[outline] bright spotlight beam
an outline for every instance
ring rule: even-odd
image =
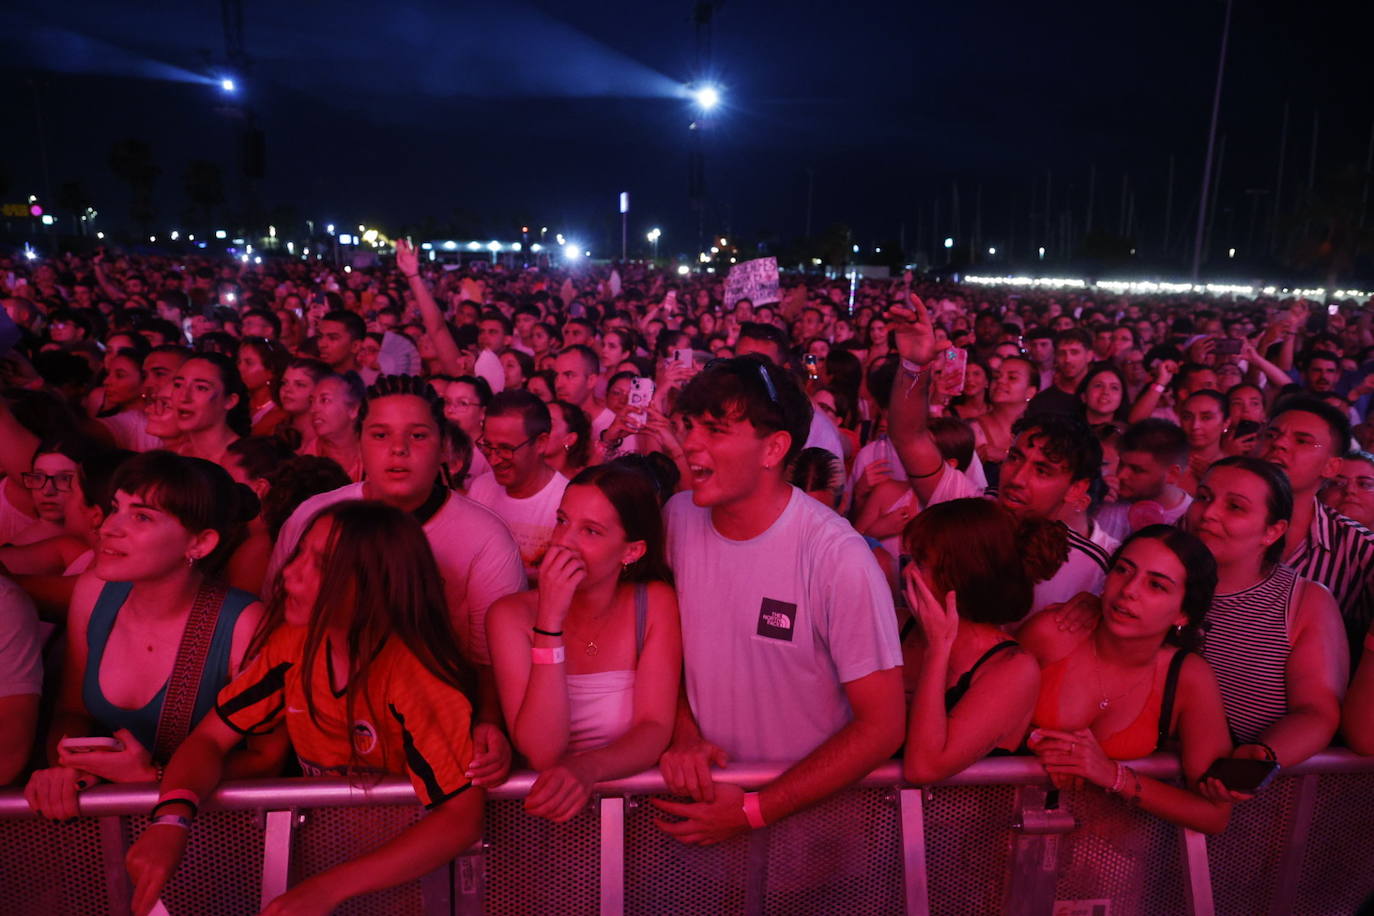
[[[715,86],[709,85],[705,85],[694,90],[692,94],[698,106],[704,111],[709,111],[718,106],[721,100],[720,92]]]
[[[223,78],[220,82],[220,88],[227,93],[235,93],[237,88],[235,81],[230,78]]]

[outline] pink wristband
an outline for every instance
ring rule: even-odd
[[[761,801],[758,792],[747,792],[743,798],[743,810],[747,821],[752,829],[763,828],[766,824],[761,808]]]
[[[188,789],[177,789],[162,793],[159,797],[158,802],[159,806],[165,802],[178,801],[183,801],[188,802],[198,810],[201,805],[201,800],[197,793]]]
[[[560,645],[553,647],[531,647],[531,660],[533,664],[559,664],[565,662],[565,647]]]

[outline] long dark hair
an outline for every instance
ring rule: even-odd
[[[1166,524],[1153,524],[1136,531],[1126,539],[1112,556],[1110,568],[1114,566],[1127,547],[1136,541],[1146,539],[1158,541],[1170,550],[1184,568],[1187,576],[1180,608],[1188,620],[1188,626],[1166,637],[1166,641],[1183,649],[1196,651],[1201,648],[1206,616],[1211,606],[1218,578],[1217,564],[1211,552],[1199,538],[1185,530]]]
[[[399,640],[431,675],[462,693],[476,710],[476,674],[462,656],[449,622],[441,575],[423,528],[410,514],[376,501],[348,500],[327,507],[314,517],[306,533],[325,520],[331,525],[303,651],[302,666],[307,673],[313,671],[322,651],[327,652],[326,636],[333,627],[345,630],[348,666],[345,702],[347,722],[354,721],[358,697],[366,697],[371,668],[388,638]],[[268,615],[279,621],[284,615],[283,573],[277,574]],[[312,691],[313,678],[304,678],[305,701],[312,720],[319,724]],[[351,767],[359,764],[357,751],[349,737]],[[303,535],[292,556],[293,561],[307,538]],[[368,708],[368,714],[375,719],[379,711]]]
[[[615,510],[628,541],[645,541],[645,554],[622,571],[621,580],[631,582],[672,581],[672,574],[666,559],[666,540],[663,520],[657,493],[657,483],[649,473],[632,463],[612,462],[587,468],[570,480],[569,486],[585,485],[596,487],[607,499]]]

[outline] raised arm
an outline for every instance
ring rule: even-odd
[[[460,350],[457,345],[439,307],[419,273],[419,258],[416,249],[404,239],[397,239],[396,244],[396,258],[397,266],[404,276],[419,308],[426,333],[431,340],[445,373],[456,376],[464,374]]]
[[[935,343],[931,319],[923,302],[913,294],[911,298],[912,308],[892,307],[888,316],[902,363],[893,386],[888,425],[889,435],[913,487],[923,504],[928,502],[945,472],[946,467],[933,437],[929,432],[931,373],[929,366],[935,355]]]
[[[1164,392],[1170,383],[1177,368],[1172,360],[1163,360],[1156,369],[1156,373],[1150,384],[1144,388],[1129,412],[1128,422],[1133,424],[1150,417],[1161,401]]]

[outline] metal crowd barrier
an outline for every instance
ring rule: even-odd
[[[1255,800],[1237,807],[1227,832],[1211,838],[1164,823],[1092,788],[1053,795],[1034,758],[992,758],[932,788],[906,786],[895,763],[878,768],[861,784],[804,813],[715,847],[684,846],[657,830],[647,798],[665,790],[656,771],[604,784],[587,810],[565,826],[524,815],[521,803],[535,776],[521,772],[490,794],[483,842],[442,869],[411,884],[348,902],[340,914],[712,914],[1054,914],[1058,916],[1126,916],[1130,914],[1340,914],[1355,912],[1374,890],[1374,760],[1333,749],[1286,771]],[[422,816],[409,783],[393,779],[363,789],[339,780],[286,779],[232,783],[218,790],[194,826],[186,859],[163,898],[173,916],[251,914],[291,885],[373,847]],[[128,913],[129,888],[123,853],[146,824],[156,790],[150,786],[99,786],[81,795],[82,817],[66,824],[36,819],[17,790],[0,794],[0,914],[51,916]],[[734,763],[718,777],[751,788],[773,779],[782,766]],[[1158,754],[1139,763],[1142,773],[1176,779],[1177,760]]]

